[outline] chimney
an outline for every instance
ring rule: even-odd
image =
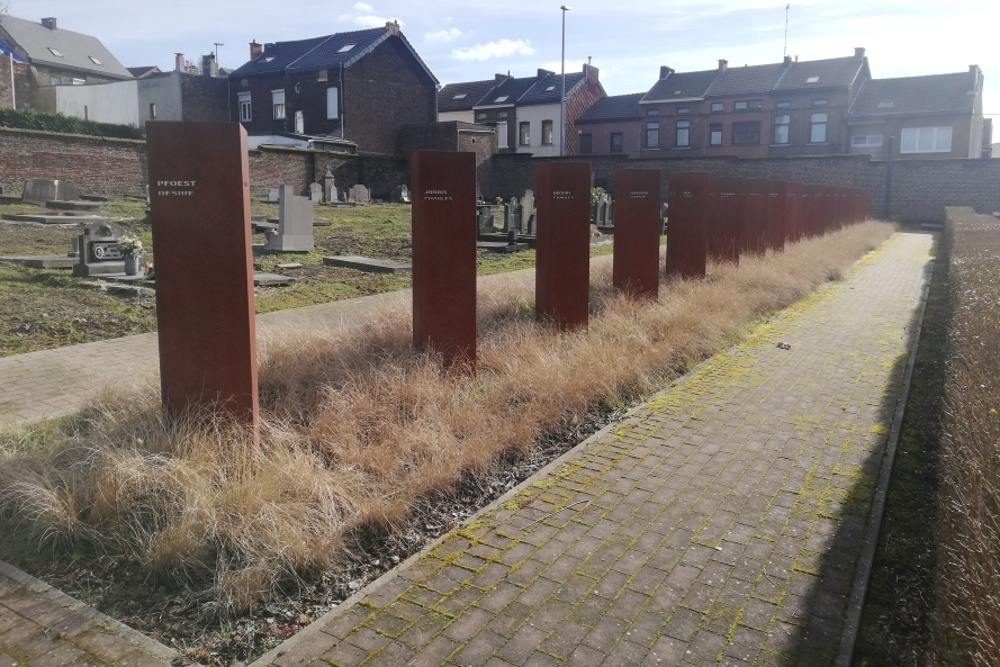
[[[792,62],[792,57],[789,55],[785,55],[783,61],[786,66],[791,64]]]
[[[386,27],[390,35],[396,36],[400,36],[400,26],[398,21],[394,20],[386,22]]]
[[[250,59],[252,60],[256,58],[262,54],[264,50],[263,45],[259,44],[254,40],[249,43],[250,51]]]
[[[660,77],[659,75],[660,80],[663,80],[676,71],[674,69],[667,66],[661,66],[660,69]]]
[[[41,24],[46,28],[53,31],[57,30],[57,18],[53,17],[41,18]]]
[[[184,54],[179,52],[175,52],[175,71],[184,71],[185,65]]]
[[[510,78],[508,73],[507,75],[500,73],[496,73],[494,80],[495,84],[500,84]]]
[[[554,76],[555,72],[540,68],[537,68],[537,77]]]
[[[728,61],[724,59],[718,59],[718,71],[721,73],[726,73],[728,66]]]
[[[213,54],[203,55],[202,58],[201,72],[202,76],[214,78],[218,76],[218,68],[214,52]]]
[[[583,73],[586,78],[595,80],[599,79],[599,68],[597,68],[588,63],[584,64],[582,69]]]
[[[865,48],[863,47],[855,47],[854,50],[855,54],[854,52],[855,57],[860,58],[865,56]]]
[[[969,65],[969,72],[973,74],[978,74],[980,70],[979,66],[975,64],[971,64],[973,65]]]

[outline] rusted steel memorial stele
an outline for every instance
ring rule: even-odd
[[[162,399],[170,416],[225,414],[255,428],[258,422],[258,394],[249,195],[249,178],[246,133],[239,123],[152,122],[146,123],[151,211],[156,274],[156,299]]]
[[[536,248],[536,316],[538,321],[552,324],[563,330],[587,327],[589,319],[589,273],[591,190],[591,169],[589,163],[565,162],[539,165],[537,169],[536,204],[538,222]]]
[[[613,286],[636,296],[656,298],[659,284],[659,242],[662,223],[660,216],[662,174],[660,169],[619,169],[614,172],[615,216],[613,274]]]
[[[474,371],[476,360],[476,229],[474,222],[476,207],[476,173],[475,154],[467,152],[419,151],[411,157],[412,174],[413,338],[415,348],[439,352],[447,368],[459,366]]]
[[[699,172],[681,172],[669,175],[668,188],[669,215],[667,229],[667,250],[665,269],[667,275],[685,278],[703,278],[706,274],[708,239],[707,232],[709,216],[710,190],[713,186],[711,174]]]

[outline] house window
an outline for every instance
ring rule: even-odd
[[[620,131],[615,133],[611,133],[610,138],[610,152],[614,153],[623,151],[623,135]]]
[[[747,101],[738,101],[734,103],[734,110],[738,110],[757,109],[761,108],[762,104],[761,100],[749,100]]]
[[[339,118],[339,89],[335,87],[327,88],[327,111],[326,115],[327,119],[335,119]]]
[[[923,128],[904,128],[901,133],[900,153],[908,153],[951,152],[952,127],[925,127]]]
[[[690,120],[680,120],[676,122],[676,147],[690,147]]]
[[[824,98],[821,98],[817,99],[813,99],[812,102],[812,106],[827,106],[828,104],[828,100]]]
[[[356,45],[357,44],[351,43],[343,46],[339,49],[338,49],[337,53],[344,53],[348,52],[353,49]]]
[[[519,146],[530,146],[530,122],[520,122],[519,125]]]
[[[678,115],[679,114],[689,114],[690,112],[690,107],[678,107],[676,111]]]
[[[659,122],[649,122],[646,124],[645,137],[645,148],[659,148]]]
[[[149,106],[149,113],[150,119],[156,119],[157,115],[156,103],[150,103]]]
[[[717,146],[722,145],[723,132],[723,128],[722,124],[711,124],[709,127],[709,145]]]
[[[285,104],[285,92],[282,88],[278,90],[272,90],[272,97],[273,119],[283,119],[286,117]]]
[[[774,118],[773,144],[789,144],[790,114],[776,114]]]
[[[452,99],[455,100],[459,100],[464,99],[467,97],[467,93],[459,93],[454,95]]]
[[[248,122],[252,120],[251,105],[251,92],[240,92],[238,95],[238,102],[240,118],[240,122]]]
[[[789,108],[791,105],[790,101],[779,101],[775,103],[775,108]]]
[[[477,121],[478,120],[482,120],[486,119],[487,115],[485,112],[481,112],[476,114]]]
[[[56,77],[50,77],[50,85],[55,86],[62,84],[60,78]]]
[[[57,49],[52,47],[47,47],[50,52],[56,57],[62,58],[64,57],[62,53]]]
[[[328,82],[328,70],[319,70],[317,76],[317,81],[322,82]]]
[[[852,138],[852,146],[856,147],[881,146],[883,141],[883,135],[859,135]]]
[[[724,103],[720,102],[713,102],[711,105],[711,112],[715,113],[724,112]]]
[[[828,114],[824,113],[813,113],[810,118],[811,125],[810,134],[810,143],[823,143],[827,141],[827,128]]]
[[[508,125],[506,121],[499,121],[496,127],[498,139],[498,148],[508,148]]]
[[[302,110],[297,110],[294,114],[294,130],[296,134],[305,134],[304,119],[304,115]]]
[[[742,122],[733,124],[733,128],[732,141],[733,145],[751,145],[760,143],[760,121],[753,122]]]
[[[553,145],[554,141],[553,122],[552,120],[542,120],[542,145]]]
[[[103,64],[99,59],[93,56],[88,56],[88,57],[95,65],[102,66]]]
[[[83,79],[75,78],[70,79],[71,85],[77,86],[86,84],[86,81]]]
[[[651,109],[647,111],[647,116],[659,116],[660,114],[660,110],[658,109]]]
[[[592,134],[586,133],[588,134],[581,134],[579,143],[580,149],[581,154],[592,154]]]
[[[502,95],[504,96],[499,96],[495,98],[494,103],[501,103],[506,101],[509,97],[509,95]]]

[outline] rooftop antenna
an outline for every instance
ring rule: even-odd
[[[783,54],[783,59],[788,56],[787,47],[788,25],[788,20],[790,5],[790,3],[786,4],[785,21],[784,39]]]

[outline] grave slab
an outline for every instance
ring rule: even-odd
[[[83,215],[74,216],[70,215],[23,214],[2,214],[1,219],[16,222],[30,222],[42,224],[64,224],[98,225],[110,222],[110,218],[101,216]]]
[[[259,422],[255,324],[249,193],[249,174],[246,131],[240,124],[153,121],[146,124],[153,236],[156,249],[156,294],[162,399],[170,415],[198,414],[201,410],[221,411],[256,429]]]
[[[97,201],[77,200],[46,200],[45,206],[52,209],[68,211],[89,212],[99,211],[101,208],[101,202]]]
[[[72,269],[77,262],[76,257],[69,257],[65,255],[40,255],[36,256],[28,255],[7,255],[0,256],[0,260],[9,261],[26,266],[30,268],[43,269]]]
[[[413,340],[415,348],[439,352],[446,367],[461,367],[474,371],[476,362],[476,228],[472,218],[476,203],[476,173],[475,154],[468,152],[418,151],[411,156],[413,190],[412,194],[413,310]]]
[[[613,275],[613,285],[618,289],[639,296],[655,299],[658,293],[659,275],[659,244],[661,221],[659,216],[662,199],[661,194],[661,169],[617,169],[614,174],[615,209]]]
[[[561,329],[586,328],[589,318],[589,279],[591,163],[575,162],[543,164],[538,166],[536,180],[537,239],[536,246],[536,316],[539,321],[551,323]]]
[[[293,279],[287,276],[266,272],[255,272],[253,276],[253,282],[255,286],[286,286],[292,283]]]
[[[80,200],[80,191],[68,182],[55,179],[26,179],[22,193],[21,201],[28,203],[43,205],[46,200]]]
[[[495,253],[509,253],[522,251],[530,248],[529,244],[525,243],[517,243],[511,244],[506,242],[492,241],[480,241],[476,243],[476,248]]]
[[[412,264],[405,263],[392,260],[376,259],[360,256],[336,256],[332,257],[323,257],[323,265],[350,268],[368,272],[381,273],[412,272]]]

